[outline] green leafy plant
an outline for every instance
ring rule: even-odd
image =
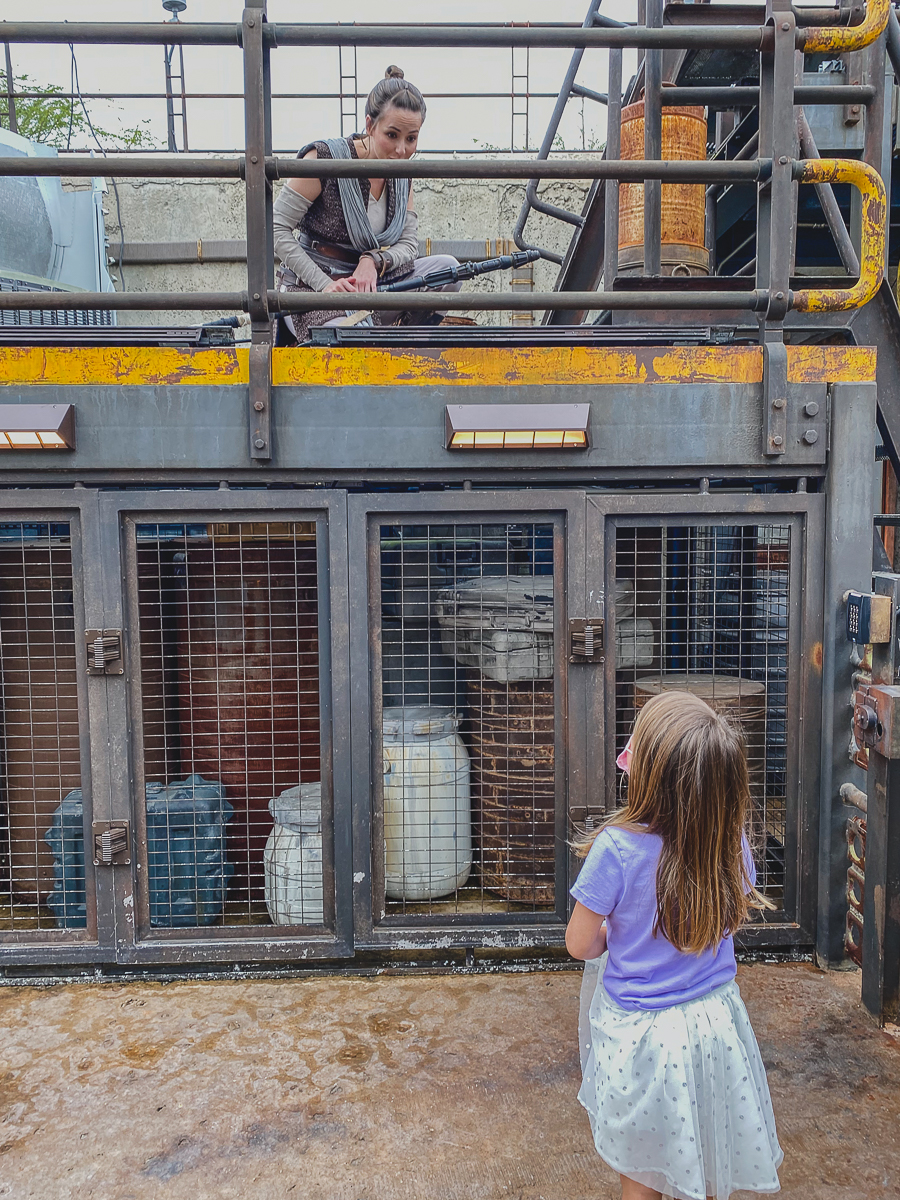
[[[18,133],[27,139],[65,150],[86,136],[92,140],[91,125],[105,149],[154,149],[157,144],[149,129],[149,118],[132,127],[111,131],[99,126],[88,113],[80,99],[69,100],[60,84],[37,84],[29,75],[14,75],[14,91],[39,94],[15,99],[15,113]],[[0,68],[0,127],[10,129],[10,119],[6,72]]]

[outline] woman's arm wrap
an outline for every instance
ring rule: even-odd
[[[299,244],[294,236],[294,230],[306,215],[312,202],[285,184],[273,205],[274,249],[284,265],[294,272],[298,279],[316,291],[323,291],[332,280],[325,272],[320,269]]]
[[[386,251],[385,255],[389,260],[388,269],[392,271],[408,266],[419,256],[418,217],[414,210],[408,208],[400,239]]]

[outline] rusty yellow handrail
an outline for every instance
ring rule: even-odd
[[[811,159],[795,164],[794,178],[803,183],[850,183],[858,189],[862,198],[860,278],[852,287],[836,289],[808,289],[793,291],[790,306],[799,312],[837,312],[861,307],[877,293],[883,279],[886,243],[886,195],[883,181],[874,168],[860,161],[837,159]]]
[[[838,54],[861,49],[869,45],[879,37],[886,27],[890,14],[891,0],[868,0],[865,19],[861,24],[853,27],[814,27],[798,31],[798,45],[806,54],[820,52]]]

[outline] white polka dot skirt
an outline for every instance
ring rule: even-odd
[[[765,1072],[751,1025],[736,983],[730,983],[697,1000],[657,1011],[626,1011],[610,999],[602,983],[603,960],[586,965],[582,997],[581,1041],[583,1081],[578,1098],[589,1115],[597,1151],[614,1170],[677,1200],[724,1200],[737,1189],[770,1194],[779,1190],[777,1168],[782,1160]]]

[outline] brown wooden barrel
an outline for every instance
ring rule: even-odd
[[[3,794],[7,812],[9,842],[4,866],[17,901],[36,904],[45,900],[53,885],[53,855],[43,838],[64,795],[80,785],[80,753],[71,554],[69,546],[25,547],[0,548],[0,642],[2,646]]]
[[[765,796],[765,749],[766,689],[763,683],[739,677],[717,676],[706,674],[667,674],[636,679],[634,686],[634,707],[636,713],[654,696],[666,691],[686,691],[702,699],[715,711],[740,728],[746,741],[751,795],[761,814],[764,810]]]
[[[288,788],[320,780],[319,686],[316,548],[308,542],[241,542],[187,550],[178,628],[181,770],[223,782],[235,813],[228,825],[229,854],[235,866],[232,888],[254,900],[264,898],[263,850],[273,822],[267,808],[270,800]]]
[[[482,885],[512,901],[536,904],[551,904],[554,897],[555,855],[555,766],[553,681],[498,683],[473,674],[469,682],[468,694],[470,706],[468,733],[472,763],[473,831],[480,837]]]
[[[663,274],[684,273],[701,276],[709,273],[709,252],[705,245],[705,187],[701,184],[662,184],[661,195],[661,261]],[[706,160],[707,124],[703,108],[690,106],[665,106],[662,115],[662,159],[667,160]],[[620,187],[619,232],[619,273],[631,273],[643,269],[643,222],[644,206],[643,183],[622,183]],[[623,109],[621,121],[621,159],[626,160],[644,159],[644,103],[640,101]]]

